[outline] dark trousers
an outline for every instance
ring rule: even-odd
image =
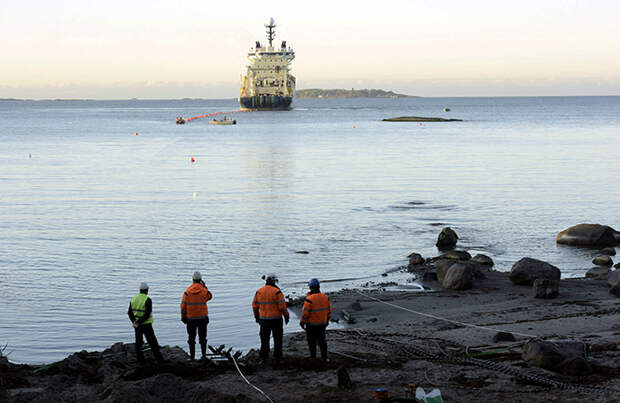
[[[199,343],[201,347],[202,356],[205,356],[206,352],[207,336],[207,330],[208,318],[203,319],[193,320],[188,320],[187,323],[188,342],[190,350],[190,356],[193,358],[195,354],[195,344],[196,334],[198,331]]]
[[[326,329],[327,325],[314,325],[306,324],[306,330],[307,340],[311,357],[316,359],[316,345],[318,344],[321,351],[321,356],[324,361],[327,357]]]
[[[282,357],[283,326],[283,318],[278,319],[260,319],[260,335],[261,343],[260,356],[264,359],[268,358],[270,350],[270,336],[273,332],[274,344],[274,358],[277,360]]]
[[[161,354],[158,342],[151,324],[143,324],[135,328],[135,343],[137,360],[142,363],[144,360],[144,356],[142,351],[143,341],[143,335],[146,339],[146,340],[150,347],[153,354],[158,362],[162,362],[163,358]]]

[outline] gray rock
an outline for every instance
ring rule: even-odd
[[[548,299],[556,298],[559,294],[559,280],[550,279],[544,278],[536,278],[533,283],[533,294],[535,298],[539,298]]]
[[[535,279],[540,278],[545,278],[559,281],[561,274],[558,268],[546,262],[531,258],[527,257],[521,259],[512,266],[509,277],[513,284],[520,285],[532,285]]]
[[[612,259],[607,255],[600,255],[595,257],[592,261],[592,263],[596,265],[603,266],[612,267],[613,263]]]
[[[620,269],[620,261],[618,264],[617,262],[614,266],[614,268],[619,269]]]
[[[495,265],[494,264],[493,260],[489,257],[485,255],[481,254],[476,254],[471,260],[471,261],[481,265],[491,266]]]
[[[438,278],[437,273],[433,272],[425,272],[422,276],[421,280],[424,282],[437,281],[438,281]]]
[[[602,249],[599,253],[603,255],[614,256],[616,255],[616,249],[613,247],[609,247]]]
[[[474,275],[471,266],[467,264],[459,263],[454,263],[448,270],[442,282],[443,286],[447,289],[458,290],[466,290],[472,288]]]
[[[421,264],[423,264],[425,260],[420,254],[416,253],[412,253],[408,256],[409,260],[409,267]]]
[[[493,338],[493,342],[494,342],[515,341],[517,341],[516,340],[513,334],[508,332],[498,332]]]
[[[527,343],[522,350],[522,359],[530,366],[542,368],[554,371],[559,371],[563,363],[568,359],[573,359],[577,358],[586,359],[588,352],[586,343],[571,341],[550,341],[534,340]]]
[[[448,270],[451,266],[457,263],[457,261],[455,260],[445,259],[441,259],[434,262],[435,270],[436,275],[439,282],[443,282],[443,281]]]
[[[610,269],[606,267],[597,266],[590,269],[586,272],[585,277],[588,278],[593,278],[597,279],[606,278],[608,274],[610,271]]]
[[[616,246],[620,241],[620,233],[612,228],[608,226],[597,224],[580,224],[562,231],[558,234],[556,239],[557,243],[575,246],[595,247]]]
[[[558,366],[558,372],[559,372],[565,375],[574,376],[579,376],[590,375],[592,372],[592,368],[586,359],[582,357],[570,357],[562,361]]]
[[[450,248],[456,246],[458,238],[458,234],[449,227],[448,227],[443,228],[438,237],[436,244],[440,249],[446,248]]]
[[[457,250],[454,250],[447,252],[433,259],[446,259],[455,260],[466,261],[471,260],[471,256],[467,251]]]

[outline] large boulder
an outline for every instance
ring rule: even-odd
[[[620,233],[609,226],[597,224],[580,224],[559,232],[556,239],[557,243],[575,246],[595,247],[616,246],[620,241]]]
[[[551,299],[557,297],[559,294],[559,281],[545,278],[536,278],[533,283],[533,294],[535,298]]]
[[[601,266],[611,267],[613,264],[613,260],[607,255],[600,255],[595,257],[592,261],[593,264]]]
[[[581,368],[580,376],[590,371],[590,366],[566,365],[573,360],[584,360],[587,358],[588,350],[586,343],[575,341],[551,341],[533,340],[524,345],[522,352],[522,358],[528,365],[558,372],[562,371],[564,367],[568,367],[573,374],[577,369]]]
[[[471,265],[466,264],[457,262],[450,267],[447,272],[443,280],[442,284],[446,289],[459,290],[466,290],[472,288],[474,275]]]
[[[440,259],[434,262],[435,270],[436,275],[439,282],[443,282],[444,279],[447,272],[450,267],[458,262],[457,260],[445,259]]]
[[[443,228],[438,237],[436,244],[437,247],[441,249],[447,249],[455,247],[457,243],[458,236],[454,230],[448,227]]]
[[[546,262],[531,258],[525,257],[520,260],[513,265],[509,275],[509,277],[513,284],[520,285],[533,285],[534,280],[541,278],[546,278],[546,279],[559,281],[561,274],[558,268]]]

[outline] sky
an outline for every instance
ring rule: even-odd
[[[234,98],[239,95],[240,77],[247,62],[247,51],[256,40],[265,41],[264,25],[270,17],[276,18],[276,42],[286,40],[296,52],[292,70],[297,79],[297,88],[377,88],[426,97],[457,96],[513,96],[620,95],[620,1],[558,1],[554,0],[484,1],[421,0],[368,2],[352,1],[224,1],[62,0],[0,0],[0,98],[90,98],[94,99],[159,98]]]

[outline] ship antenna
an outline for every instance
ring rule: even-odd
[[[275,28],[276,26],[274,18],[270,18],[270,19],[268,24],[264,24],[267,29],[266,34],[267,32],[267,38],[269,42],[269,45],[272,46],[272,42],[275,37]]]

